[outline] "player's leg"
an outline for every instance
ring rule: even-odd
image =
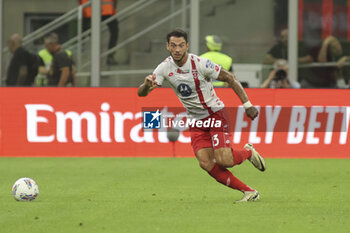
[[[216,162],[214,155],[213,144],[211,140],[211,135],[209,131],[203,129],[197,128],[190,128],[191,134],[191,144],[194,151],[199,162],[200,167],[208,172],[208,174],[218,181],[220,183],[229,187],[233,189],[239,190],[245,194],[243,198],[239,201],[253,201],[258,199],[259,195],[256,190],[253,189],[246,185],[233,175],[230,171],[223,167],[219,166]],[[232,159],[232,152],[231,157]]]
[[[215,114],[215,118],[221,120],[223,128],[218,129],[210,130],[212,143],[214,151],[214,157],[217,163],[209,173],[209,174],[215,178],[221,183],[225,184],[224,182],[226,178],[226,185],[234,189],[236,189],[244,193],[243,197],[239,200],[234,203],[242,202],[255,201],[259,199],[259,195],[258,191],[251,188],[242,182],[237,178],[229,171],[225,167],[231,167],[240,164],[247,159],[251,159],[253,154],[255,150],[246,147],[242,150],[233,150],[231,146],[231,134],[229,130],[229,123],[228,118],[226,112],[222,111]]]
[[[214,167],[215,165],[214,153],[212,148],[202,148],[196,153],[196,157],[199,163],[199,165],[201,168],[209,173]]]
[[[241,164],[243,162],[248,159],[255,167],[261,171],[265,171],[265,162],[263,158],[259,154],[251,144],[246,144],[243,150],[236,150],[232,148],[231,141],[232,138],[230,130],[230,124],[227,112],[223,109],[211,115],[217,120],[221,121],[221,126],[217,128],[211,128],[210,130],[212,143],[214,150],[214,156],[216,160],[219,165],[226,168]]]
[[[231,148],[226,147],[223,147],[219,148],[215,148],[214,151],[214,157],[219,166],[227,168],[229,168],[234,166],[234,158],[231,151]]]
[[[217,163],[214,156],[214,151],[212,147],[211,137],[210,132],[203,130],[195,128],[196,129],[191,129],[191,143],[197,159],[201,168],[208,172],[208,174],[218,181],[220,183],[234,189],[244,192],[254,192],[255,190],[251,188],[246,185],[233,175],[230,171],[223,167],[218,164]]]
[[[212,140],[214,149],[214,157],[217,163],[222,167],[229,168],[240,164],[248,159],[257,169],[261,171],[265,171],[266,167],[264,159],[255,149],[252,144],[246,144],[243,150],[235,150],[231,148],[231,141],[226,138],[231,136],[231,133],[214,132],[216,133],[212,136]]]
[[[225,109],[222,109],[211,116],[217,121],[221,121],[220,127],[216,128],[214,127],[210,129],[211,138],[214,151],[214,156],[218,164],[223,167],[232,167],[236,165],[240,164],[251,157],[252,151],[245,148],[242,150],[236,150],[232,149],[231,139],[232,139],[230,128],[230,124],[229,120],[228,115]]]
[[[196,157],[198,161],[201,168],[208,172],[208,174],[218,181],[218,182],[231,188],[234,189],[238,190],[245,193],[246,192],[254,192],[256,191],[245,184],[236,177],[228,170],[225,168],[218,165],[215,160],[214,156],[214,152],[212,148],[200,148],[196,153]]]
[[[214,157],[219,165],[223,167],[229,168],[240,164],[246,160],[248,159],[250,160],[252,156],[252,150],[247,149],[249,148],[245,148],[242,150],[235,150],[230,147],[220,147],[220,145],[217,145],[219,146],[214,148]]]
[[[216,162],[209,174],[213,177],[219,182],[232,188],[240,191],[244,193],[243,197],[239,200],[234,203],[253,201],[259,200],[259,195],[258,191],[248,186],[241,181],[236,177],[228,170],[224,166],[230,167],[238,164],[251,157],[252,152],[247,150],[239,151],[238,153],[230,148],[225,147],[221,147],[214,150],[214,158]],[[218,164],[224,165],[220,167]]]

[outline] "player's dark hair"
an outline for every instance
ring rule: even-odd
[[[183,37],[185,39],[186,43],[188,42],[187,35],[188,34],[184,31],[180,29],[176,29],[172,31],[167,34],[166,39],[167,37],[167,41],[169,44],[170,38],[171,37],[179,37],[177,38]]]

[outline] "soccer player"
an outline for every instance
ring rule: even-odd
[[[233,74],[228,72],[219,66],[204,58],[188,53],[189,43],[187,39],[187,33],[179,29],[167,33],[167,42],[166,46],[171,55],[154,70],[153,75],[148,75],[138,89],[138,96],[146,96],[155,88],[162,85],[163,81],[167,80],[186,109],[188,117],[201,121],[209,119],[223,122],[219,128],[212,127],[206,128],[207,127],[190,126],[191,138],[191,144],[201,168],[206,171],[219,182],[231,188],[243,192],[243,198],[235,202],[242,202],[255,201],[259,199],[259,195],[258,191],[246,185],[232,174],[227,168],[238,165],[248,159],[255,167],[261,171],[265,171],[265,164],[264,160],[254,148],[251,144],[246,144],[243,150],[234,150],[231,146],[231,136],[228,116],[223,103],[216,95],[212,84],[211,79],[227,82],[242,102],[248,117],[253,120],[258,115],[258,111],[250,102],[245,92],[240,83]]]

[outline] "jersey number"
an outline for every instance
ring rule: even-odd
[[[218,134],[216,134],[212,136],[212,141],[213,147],[215,147],[219,145],[219,141]]]

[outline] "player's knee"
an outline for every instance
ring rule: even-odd
[[[213,161],[207,160],[199,160],[199,166],[204,170],[208,172],[211,171],[214,166],[215,165]]]
[[[214,153],[217,164],[223,167],[232,167],[234,164],[232,153],[230,148],[219,148],[214,151]]]

